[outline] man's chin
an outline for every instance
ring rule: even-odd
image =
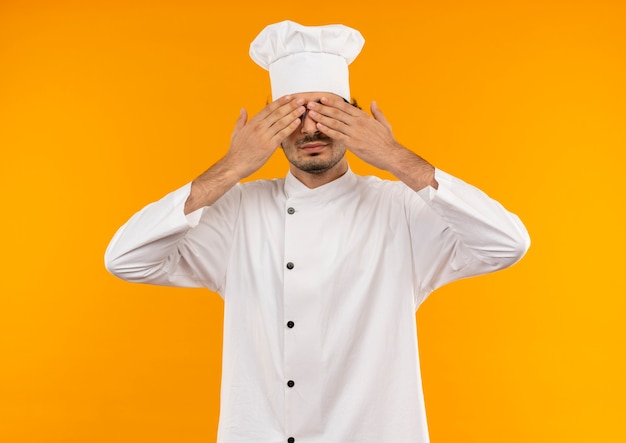
[[[316,175],[324,173],[334,168],[338,164],[339,164],[344,157],[344,155],[338,158],[322,158],[321,159],[322,155],[319,154],[315,155],[308,156],[308,160],[298,161],[290,161],[291,164],[300,171]]]
[[[325,173],[332,169],[332,167],[326,167],[324,168],[298,168],[300,171],[308,173],[314,175],[320,175]]]

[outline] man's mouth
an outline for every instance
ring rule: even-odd
[[[303,151],[310,152],[317,152],[322,150],[326,147],[328,143],[324,142],[309,142],[311,143],[306,143],[301,145],[300,147]]]

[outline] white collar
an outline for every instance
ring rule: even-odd
[[[312,189],[308,187],[298,179],[289,171],[286,176],[284,184],[284,190],[288,199],[301,199],[313,202],[327,202],[335,199],[353,189],[357,181],[357,177],[348,166],[347,170],[343,175],[328,183]]]

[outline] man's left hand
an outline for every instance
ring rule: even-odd
[[[364,161],[380,169],[387,170],[393,169],[392,158],[397,154],[406,149],[395,140],[390,125],[376,104],[376,102],[372,102],[371,107],[373,118],[361,110],[347,103],[339,97],[322,97],[320,103],[309,102],[306,108],[310,110],[308,115],[316,122],[318,130],[344,146]]]
[[[403,146],[396,141],[391,130],[391,126],[375,102],[371,104],[372,117],[338,97],[323,96],[319,103],[310,102],[305,105],[309,111],[308,115],[316,122],[316,126],[319,131],[342,145],[364,161],[377,168],[389,171],[413,189],[417,191],[428,185],[438,189],[438,184],[434,176],[435,168],[421,157]]]

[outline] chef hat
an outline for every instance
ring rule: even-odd
[[[364,39],[358,31],[340,24],[320,26],[304,26],[291,21],[285,21],[266,26],[250,45],[250,56],[259,65],[269,71],[273,100],[291,93],[320,91],[334,93],[350,101],[348,65],[357,57],[363,47]]]

